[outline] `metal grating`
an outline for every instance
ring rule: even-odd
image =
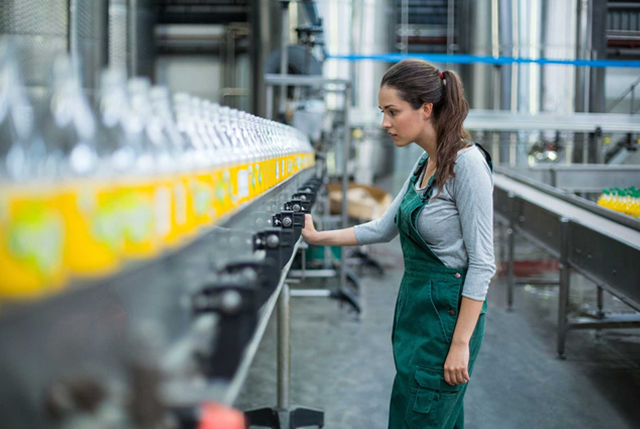
[[[126,0],[110,0],[109,5],[109,25],[108,34],[109,32],[108,61],[110,66],[127,70],[129,52],[127,46],[127,7]]]
[[[53,35],[64,36],[67,34],[68,22],[68,0],[2,0],[0,3],[0,33],[4,34],[41,35]]]

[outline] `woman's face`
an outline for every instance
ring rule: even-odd
[[[431,112],[431,108],[430,103],[426,108],[415,109],[407,102],[400,98],[396,89],[384,85],[379,91],[379,107],[384,115],[383,118],[382,126],[391,136],[396,146],[402,147],[416,141],[425,130],[425,123],[427,122]]]

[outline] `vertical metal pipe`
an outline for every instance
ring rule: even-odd
[[[138,0],[129,0],[128,5],[128,11],[127,15],[128,21],[128,36],[127,41],[130,55],[129,60],[129,73],[131,77],[137,76],[138,72],[138,4]]]
[[[68,7],[69,12],[68,15],[68,51],[74,71],[80,76],[79,69],[80,62],[79,59],[79,51],[78,28],[78,0],[69,0]]]
[[[236,32],[234,28],[227,28],[227,41],[226,39],[227,47],[227,59],[226,57],[227,65],[227,79],[226,86],[230,88],[235,88],[236,86],[235,78],[236,72],[236,63],[235,52],[236,48],[235,46]]]
[[[491,52],[493,57],[496,58],[500,56],[499,24],[499,0],[491,0]],[[492,81],[493,89],[493,110],[500,110],[501,93],[500,95],[501,88],[500,84],[501,66],[493,66],[492,71],[493,77]],[[491,145],[493,150],[495,139],[498,136],[497,133],[491,133]]]
[[[515,280],[514,275],[514,255],[515,235],[515,231],[511,225],[507,228],[508,244],[507,242],[508,250],[507,280],[507,310],[510,311],[513,309],[514,293],[514,284]]]
[[[635,85],[633,85],[631,89],[630,109],[629,113],[632,114],[634,113],[635,92]]]
[[[499,252],[500,266],[503,274],[502,268],[503,269],[506,261],[507,239],[507,233],[506,235],[507,226],[504,222],[500,221],[498,225],[499,225]]]
[[[408,29],[409,1],[407,0],[402,0],[401,7],[401,26],[402,30],[401,37],[401,53],[406,54],[408,51]]]
[[[342,162],[342,228],[347,228],[348,224],[348,204],[347,200],[348,180],[348,162],[350,151],[350,137],[351,137],[349,121],[349,112],[351,101],[350,92],[351,94],[351,88],[348,84],[345,89],[344,123],[344,132]],[[343,248],[341,253],[340,274],[340,288],[343,289],[346,287],[346,253]]]
[[[272,15],[272,2],[257,0],[251,0],[251,36],[250,57],[252,74],[251,81],[252,112],[258,116],[266,116],[266,97],[264,76],[267,59],[272,50],[272,38],[273,38],[271,21]]]
[[[277,316],[278,326],[278,374],[277,397],[277,406],[281,409],[288,409],[289,405],[290,373],[290,303],[289,286],[285,283],[282,288],[278,301],[278,312]]]
[[[491,51],[494,58],[499,56],[500,52],[499,51],[499,7],[498,0],[491,0]]]
[[[324,198],[323,203],[323,219],[322,226],[324,230],[328,229],[329,220],[331,215],[330,210],[330,201],[329,192],[327,187],[328,179],[326,174],[323,178],[323,194]],[[330,246],[324,246],[323,251],[324,257],[323,264],[323,268],[327,269],[331,268],[331,250]],[[326,159],[323,159],[324,166],[326,169]]]
[[[558,325],[557,350],[559,358],[564,359],[566,335],[568,327],[567,313],[568,309],[570,281],[569,253],[570,251],[570,220],[564,217],[560,219],[561,227],[561,234],[560,271],[559,277],[560,283],[559,303],[558,314]]]
[[[515,282],[514,267],[515,241],[515,227],[517,219],[516,200],[514,193],[509,193],[510,203],[509,223],[507,230],[508,241],[507,246],[508,261],[507,270],[507,311],[512,311],[513,307]]]
[[[515,58],[519,58],[519,45],[520,41],[519,34],[519,15],[518,1],[512,1],[512,26],[511,30],[512,34],[512,56]],[[517,112],[519,108],[519,95],[518,91],[519,83],[519,67],[517,63],[511,64],[511,98],[510,102],[511,108],[511,112]]]
[[[274,92],[274,87],[271,85],[267,85],[266,88],[266,98],[265,117],[268,119],[273,119],[273,114]]]
[[[454,0],[448,0],[447,5],[447,54],[450,55],[454,53],[455,47],[454,43],[455,31],[455,5]],[[447,69],[451,69],[452,65],[449,61],[447,64]]]
[[[280,68],[281,75],[286,75],[288,72],[288,53],[289,31],[289,9],[288,11],[289,1],[282,1],[282,26],[281,45]],[[286,100],[287,86],[285,85],[280,86],[279,109],[280,119],[284,120],[286,109]]]

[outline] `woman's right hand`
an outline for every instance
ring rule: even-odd
[[[305,226],[301,232],[302,235],[306,242],[310,244],[317,244],[318,236],[319,232],[315,229],[312,216],[309,214],[305,214]]]

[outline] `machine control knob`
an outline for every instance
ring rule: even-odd
[[[299,204],[295,204],[292,206],[292,210],[295,212],[299,212],[301,210],[301,206]]]
[[[242,297],[240,293],[234,290],[230,290],[223,293],[221,299],[220,306],[222,311],[226,314],[231,315],[236,313],[241,308],[242,304]]]
[[[293,220],[289,217],[287,216],[282,218],[282,223],[284,227],[291,227],[293,223]]]
[[[274,234],[271,234],[267,236],[266,241],[266,246],[269,248],[273,249],[278,247],[280,243],[280,240],[278,236]]]

